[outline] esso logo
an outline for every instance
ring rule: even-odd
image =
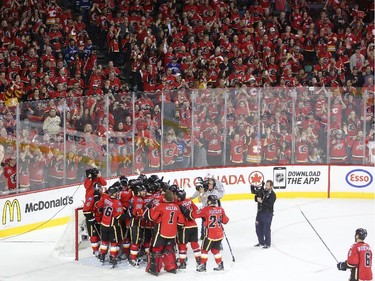
[[[346,176],[346,182],[351,186],[357,188],[363,188],[368,186],[372,183],[373,179],[373,176],[368,171],[361,169],[357,169],[349,172]]]

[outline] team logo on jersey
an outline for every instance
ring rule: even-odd
[[[271,151],[276,151],[276,147],[275,143],[271,143],[268,148],[270,152]]]
[[[202,53],[204,54],[208,54],[210,52],[210,48],[206,46],[202,47]]]
[[[298,149],[300,153],[308,152],[308,146],[306,145],[301,145],[303,146],[299,146]]]
[[[11,175],[10,179],[11,183],[16,183],[16,178],[17,174],[15,173]]]
[[[355,131],[357,128],[358,127],[354,124],[349,124],[348,129],[350,131]]]
[[[235,146],[234,150],[235,150],[236,153],[242,153],[243,151],[243,146]]]
[[[166,149],[165,152],[165,156],[170,157],[174,156],[173,155],[173,149]]]
[[[353,170],[348,173],[347,174],[345,178],[346,182],[351,186],[355,188],[364,188],[370,185],[373,181],[373,177],[371,173],[366,170],[362,169],[356,169],[354,170]]]

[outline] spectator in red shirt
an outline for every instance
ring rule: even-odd
[[[3,167],[3,172],[4,176],[6,179],[6,185],[5,190],[9,191],[13,191],[17,188],[17,184],[16,180],[17,176],[17,166],[16,168],[17,159],[15,155],[14,155],[12,156],[11,156],[3,162],[1,162],[1,164]]]

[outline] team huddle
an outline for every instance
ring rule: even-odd
[[[84,184],[86,195],[83,210],[85,216],[93,254],[103,263],[108,259],[111,267],[115,267],[119,260],[127,260],[131,266],[137,267],[144,256],[147,261],[146,272],[157,276],[163,267],[166,272],[176,273],[178,269],[185,269],[187,265],[187,247],[189,243],[194,254],[197,272],[206,272],[206,264],[210,250],[214,256],[217,267],[213,268],[218,271],[225,270],[220,252],[222,239],[224,235],[222,225],[229,221],[223,208],[219,206],[219,198],[215,195],[208,195],[206,205],[199,210],[192,200],[186,197],[186,192],[175,185],[170,185],[155,175],[148,177],[142,174],[136,179],[129,180],[123,175],[104,192],[102,187],[108,184],[98,170],[94,168],[86,171],[86,177]],[[204,233],[201,247],[198,241],[198,227],[196,221],[197,217],[203,220]],[[176,246],[179,254],[176,258]]]

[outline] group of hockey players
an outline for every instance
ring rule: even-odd
[[[87,228],[93,252],[102,264],[108,259],[111,267],[115,267],[118,261],[126,259],[130,266],[138,267],[140,262],[147,261],[146,272],[157,276],[163,267],[166,272],[175,273],[180,269],[187,269],[187,247],[189,242],[194,254],[197,272],[205,272],[209,252],[213,253],[217,266],[213,269],[219,271],[224,270],[221,254],[221,242],[224,236],[222,224],[226,224],[229,220],[220,204],[219,197],[213,194],[208,196],[204,205],[199,209],[191,198],[187,198],[184,190],[175,185],[171,185],[156,175],[146,176],[141,174],[135,180],[122,176],[104,191],[104,187],[107,183],[97,168],[87,169],[84,184],[86,195],[83,211],[86,218]],[[196,218],[202,218],[204,231],[201,246],[198,241],[198,228]],[[207,181],[197,182],[196,190],[202,192],[209,191]],[[216,180],[210,178],[211,182]],[[178,259],[176,254],[178,249]]]

